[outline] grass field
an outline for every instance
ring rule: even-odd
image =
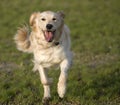
[[[15,34],[17,29],[20,25],[25,23],[29,23],[29,18],[31,14],[35,11],[40,11],[49,10],[56,11],[63,10],[66,15],[65,22],[71,28],[72,49],[74,53],[74,64],[69,72],[67,93],[65,98],[62,102],[58,102],[58,96],[56,90],[56,85],[58,80],[59,72],[58,70],[50,71],[49,75],[54,78],[54,82],[51,88],[52,100],[50,105],[120,105],[120,0],[30,0],[2,0],[0,3],[0,105],[41,105],[41,102],[43,94],[43,88],[40,82],[39,75],[38,73],[33,73],[32,68],[33,68],[32,59],[32,55],[19,52],[16,48],[13,38]]]

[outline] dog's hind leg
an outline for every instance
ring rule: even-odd
[[[49,102],[48,101],[50,98],[51,97],[50,92],[50,85],[52,81],[49,80],[51,79],[48,79],[46,72],[46,70],[40,65],[39,64],[38,70],[40,74],[41,82],[42,83],[44,88],[44,92],[43,103]]]

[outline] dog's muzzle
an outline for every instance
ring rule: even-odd
[[[54,38],[55,34],[55,30],[51,29],[53,28],[53,25],[51,24],[47,24],[46,26],[46,30],[44,32],[43,30],[45,39],[47,42],[52,42]]]

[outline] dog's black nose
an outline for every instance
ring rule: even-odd
[[[47,24],[46,27],[48,29],[52,29],[53,25],[51,24]]]

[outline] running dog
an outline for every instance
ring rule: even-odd
[[[64,19],[65,15],[61,12],[58,12],[47,11],[43,12],[36,12],[31,15],[30,20],[31,32],[28,27],[24,26],[24,27],[18,29],[16,34],[14,38],[15,42],[17,46],[17,49],[24,52],[33,53],[34,57],[34,61],[33,59],[34,65],[34,71],[38,70],[40,75],[41,83],[43,84],[44,92],[43,103],[46,103],[49,98],[51,97],[50,92],[50,86],[52,82],[52,78],[48,78],[47,73],[48,70],[53,66],[60,66],[60,71],[61,71],[58,82],[58,86],[57,90],[60,98],[63,98],[65,94],[66,90],[67,74],[69,68],[70,68],[72,61],[72,53],[70,48],[71,44],[70,35],[70,31],[68,27],[64,23]]]

